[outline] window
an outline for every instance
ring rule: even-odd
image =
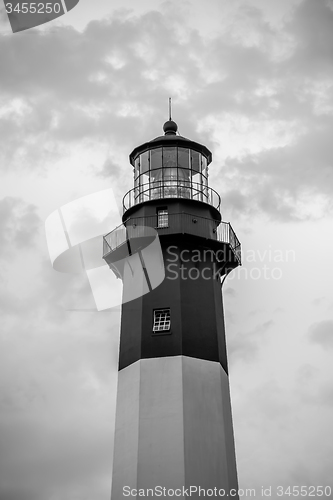
[[[169,309],[164,309],[154,310],[154,317],[153,332],[169,331],[170,329],[171,324],[170,313],[170,309],[168,308]]]
[[[157,212],[157,227],[160,228],[164,227],[168,227],[168,210],[165,208],[161,209],[158,209]]]
[[[152,149],[150,152],[150,158],[151,170],[160,169],[162,168],[162,148],[158,148],[156,149]],[[153,175],[154,176],[155,176],[154,172]]]
[[[140,174],[147,173],[149,170],[149,151],[146,151],[140,155]]]
[[[201,154],[196,151],[191,150],[191,158],[192,170],[195,172],[201,172]]]

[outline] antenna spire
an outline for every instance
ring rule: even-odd
[[[177,133],[178,127],[176,123],[172,120],[172,100],[170,96],[169,98],[169,120],[164,124],[163,129],[165,135],[176,135]]]

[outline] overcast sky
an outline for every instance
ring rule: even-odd
[[[0,500],[104,500],[110,497],[119,328],[119,312],[82,312],[69,309],[94,307],[92,294],[84,276],[60,274],[52,269],[47,249],[44,226],[46,218],[59,207],[85,195],[112,188],[119,204],[123,194],[133,186],[128,155],[134,147],[161,134],[169,96],[173,96],[173,116],[182,135],[205,144],[213,153],[209,184],[221,194],[223,219],[231,222],[243,246],[243,266],[225,280],[224,293],[231,389],[239,483],[241,488],[333,485],[333,298],[332,293],[333,213],[333,2],[324,0],[188,0],[184,2],[151,0],[82,0],[69,14],[41,27],[12,35],[3,7],[0,12],[0,260]]]

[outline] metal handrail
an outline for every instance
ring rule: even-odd
[[[176,198],[197,200],[213,206],[217,209],[220,210],[221,200],[220,195],[213,189],[202,184],[190,181],[182,181],[164,180],[162,181],[153,181],[133,188],[126,193],[123,198],[123,209],[124,211],[140,203],[152,200],[168,198]]]
[[[103,237],[103,256],[115,250],[127,242],[129,237],[128,233],[129,229],[138,226],[157,229],[162,234],[172,234],[176,232],[195,234],[199,236],[208,237],[223,243],[229,244],[239,264],[241,264],[241,245],[230,223],[216,220],[192,214],[181,212],[183,213],[168,214],[168,225],[158,227],[158,219],[157,215],[142,217],[130,217],[125,222]],[[187,232],[189,227],[191,227],[191,233]]]

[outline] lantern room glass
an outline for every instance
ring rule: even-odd
[[[156,199],[169,198],[185,198],[208,202],[208,173],[207,158],[200,152],[186,148],[175,146],[163,146],[146,151],[142,153],[135,159],[134,166],[134,204]]]

